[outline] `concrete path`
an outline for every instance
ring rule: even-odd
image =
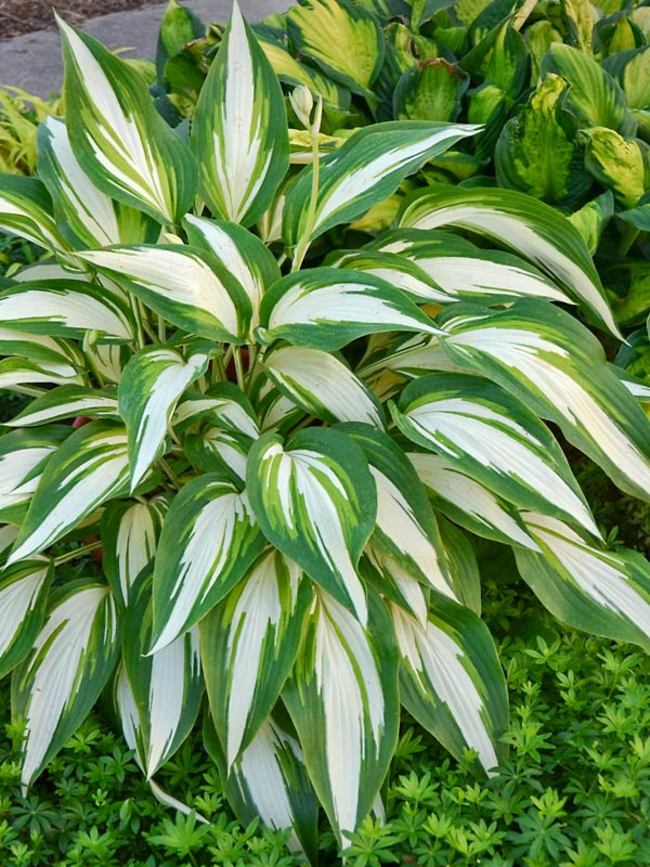
[[[0,43],[0,85],[12,85],[21,87],[41,97],[46,97],[59,88],[62,80],[62,68],[58,33],[53,30],[22,35]],[[129,47],[124,56],[154,58],[156,49],[158,29],[166,4],[161,4],[124,12],[117,12],[87,20],[83,26],[85,30],[99,39],[112,49]],[[184,0],[185,5],[189,6],[204,22],[225,21],[230,15],[231,0]],[[292,4],[292,0],[239,0],[244,15],[250,20],[258,20],[269,14],[285,11]]]

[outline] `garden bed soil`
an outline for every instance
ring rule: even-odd
[[[27,33],[54,28],[53,6],[55,6],[59,14],[72,24],[80,25],[87,19],[109,13],[134,9],[160,2],[160,0],[55,0],[0,0],[0,41]]]

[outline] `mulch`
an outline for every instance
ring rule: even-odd
[[[59,13],[72,24],[79,25],[89,18],[113,12],[139,8],[162,0],[53,0],[4,0],[0,0],[0,41],[30,32],[55,28],[52,12],[53,5]]]

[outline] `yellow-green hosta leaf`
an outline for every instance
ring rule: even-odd
[[[65,72],[65,115],[72,149],[82,169],[96,186],[108,196],[146,213],[162,224],[175,224],[190,207],[196,191],[196,164],[189,147],[167,124],[157,112],[143,78],[125,62],[106,49],[101,43],[58,19],[62,41]]]
[[[201,657],[211,712],[223,748],[228,774],[250,744],[274,707],[295,660],[306,610],[312,599],[311,582],[303,577],[300,568],[273,548],[263,552],[247,574],[222,602],[203,619],[200,628]]]
[[[294,403],[308,413],[331,423],[342,421],[361,421],[383,429],[384,423],[383,410],[374,396],[347,366],[344,362],[331,353],[307,347],[282,345],[267,352],[264,357],[264,368],[275,385]]]
[[[372,808],[388,768],[396,743],[399,722],[398,663],[394,634],[384,603],[374,592],[370,594],[370,624],[367,630],[341,605],[326,592],[319,591],[316,605],[308,620],[294,670],[283,694],[283,698],[298,732],[313,785],[333,827],[344,843]]]
[[[526,512],[521,515],[529,532],[540,545],[540,553],[516,549],[515,554],[518,568],[522,576],[546,607],[560,620],[574,627],[621,641],[634,642],[650,652],[650,563],[640,552],[624,549],[609,551],[602,546],[598,546],[563,522],[545,515]]]
[[[11,511],[27,504],[35,491],[48,461],[69,434],[71,429],[61,425],[53,425],[41,431],[13,431],[0,437],[0,520],[10,520]]]
[[[0,622],[3,626],[0,630],[0,676],[3,677],[25,658],[32,647],[44,620],[47,596],[53,573],[52,561],[42,558],[34,558],[29,560],[21,561],[5,569],[0,569]]]
[[[648,165],[647,147],[636,138],[625,138],[614,130],[603,127],[594,127],[581,132],[586,141],[585,156],[585,164],[598,183],[612,190],[617,199],[624,208],[633,208],[647,189]]]
[[[11,420],[4,422],[5,426],[19,428],[39,426],[51,422],[83,416],[92,418],[119,417],[117,398],[109,391],[74,385],[63,385],[50,390],[33,401],[21,412]]]
[[[264,542],[250,509],[246,492],[241,493],[233,484],[216,474],[205,474],[184,486],[172,502],[164,522],[156,554],[153,589],[154,609],[153,613],[152,654],[165,647],[200,619],[236,585],[263,547]]]
[[[391,603],[391,613],[401,659],[400,680],[400,697],[405,708],[457,758],[461,759],[466,748],[474,749],[485,772],[494,771],[505,751],[499,740],[507,728],[508,716],[508,701],[505,681],[492,637],[478,616],[468,609],[437,595],[432,603],[427,623],[423,625],[397,605]]]
[[[427,160],[439,155],[459,141],[478,132],[480,127],[470,125],[415,121],[397,121],[375,124],[356,131],[337,151],[321,160],[317,201],[314,217],[310,209],[313,167],[305,167],[289,189],[283,211],[283,238],[289,246],[316,237],[336,225],[353,220],[372,206],[393,194],[404,178],[418,170]]]
[[[65,585],[52,600],[52,607],[28,657],[14,673],[12,683],[12,716],[26,720],[21,780],[24,789],[30,785],[74,732],[92,708],[114,669],[118,651],[118,620],[114,602],[109,587],[82,579]]]
[[[69,246],[58,230],[51,211],[52,203],[46,188],[39,179],[23,177],[18,175],[2,174],[0,178],[0,230],[26,239],[37,245],[53,252],[66,252]]]
[[[263,336],[268,342],[279,337],[292,343],[329,351],[339,349],[356,338],[377,332],[401,330],[439,334],[440,330],[414,303],[406,294],[386,281],[369,274],[352,272],[344,269],[323,267],[290,274],[280,279],[263,299],[260,316],[264,329]]]
[[[571,315],[544,302],[528,300],[515,303],[506,311],[488,311],[483,308],[458,305],[440,320],[449,336],[441,341],[454,360],[492,379],[528,406],[537,414],[558,424],[567,438],[599,464],[621,488],[643,499],[650,499],[650,424],[635,399],[607,366],[603,349],[594,336]]]
[[[74,527],[106,500],[126,492],[128,484],[127,432],[121,427],[98,421],[82,427],[70,435],[51,457],[42,475],[8,562],[12,563],[42,551]]]
[[[360,447],[341,432],[325,428],[312,428],[295,433],[285,444],[279,435],[271,432],[260,437],[252,446],[249,456],[247,476],[250,501],[263,533],[269,541],[302,567],[311,578],[320,584],[365,625],[368,618],[364,589],[357,572],[358,561],[374,525],[376,505],[375,485]]]
[[[616,336],[620,336],[599,277],[583,239],[575,227],[555,209],[518,191],[495,188],[462,188],[440,185],[433,191],[418,192],[407,200],[400,218],[400,226],[428,230],[448,225],[456,225],[492,238],[516,251],[550,274],[583,306],[596,316],[599,321]]]
[[[243,19],[238,6],[234,1],[230,23],[200,93],[192,126],[192,140],[200,168],[200,191],[215,216],[248,226],[260,218],[269,205],[288,168],[289,144],[283,95],[275,73],[251,30]]]
[[[395,420],[402,432],[415,443],[448,458],[462,471],[507,500],[525,508],[536,508],[578,523],[598,537],[598,530],[578,485],[559,446],[543,423],[522,403],[492,383],[469,375],[434,373],[413,381],[402,392],[398,409],[393,408]],[[525,505],[536,501],[540,506]]]
[[[247,331],[251,313],[250,302],[239,282],[215,259],[193,247],[177,244],[122,246],[80,253],[80,257],[105,274],[123,285],[157,313],[184,330],[214,340],[239,341]]]
[[[306,0],[291,7],[287,17],[288,32],[292,42],[299,54],[312,60],[329,76],[351,90],[364,95],[371,95],[371,87],[380,71],[384,57],[384,37],[377,20],[373,14],[345,0]]]
[[[178,399],[188,386],[206,371],[209,359],[209,348],[207,344],[188,350],[186,358],[173,347],[158,344],[145,347],[133,355],[123,371],[118,388],[119,410],[128,432],[131,491],[135,489],[163,447],[170,421]]]

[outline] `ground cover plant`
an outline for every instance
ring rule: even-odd
[[[21,782],[26,789],[37,779],[102,696],[114,709],[128,744],[159,799],[178,807],[179,792],[156,782],[201,715],[205,749],[218,768],[225,795],[240,818],[285,830],[289,848],[316,860],[320,804],[342,849],[361,845],[384,811],[381,789],[397,744],[401,705],[459,761],[471,750],[485,774],[507,762],[508,695],[495,644],[481,616],[481,573],[471,537],[510,555],[521,577],[555,616],[575,627],[649,648],[649,562],[600,529],[565,457],[582,451],[629,497],[647,501],[650,483],[650,426],[637,397],[645,385],[609,361],[586,321],[613,346],[622,336],[582,233],[558,211],[520,191],[488,186],[415,185],[384,233],[368,215],[419,170],[485,132],[481,125],[416,119],[384,121],[347,132],[329,153],[321,132],[326,103],[306,86],[290,87],[286,97],[264,51],[236,7],[189,122],[172,129],[155,109],[141,73],[65,22],[60,23],[66,68],[65,121],[50,117],[39,130],[38,178],[1,177],[0,226],[51,253],[45,260],[8,272],[0,298],[0,386],[32,397],[0,439],[3,469],[0,673],[10,673],[15,730],[24,733]],[[302,132],[289,132],[286,103]],[[74,580],[64,567],[77,560],[83,565]],[[101,555],[102,565],[87,567],[90,552]]]

